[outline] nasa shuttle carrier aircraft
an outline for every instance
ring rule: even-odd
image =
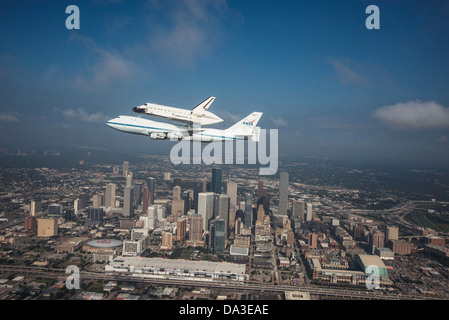
[[[163,140],[167,139],[174,140],[182,140],[206,142],[237,140],[249,140],[258,142],[260,135],[260,127],[257,127],[257,124],[262,115],[262,112],[254,112],[249,115],[232,126],[224,130],[209,128],[203,128],[190,125],[177,125],[168,123],[158,122],[143,118],[123,115],[106,122],[111,128],[128,133],[143,135],[148,136],[152,139],[158,139]]]

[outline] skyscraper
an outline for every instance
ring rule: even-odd
[[[212,171],[211,191],[212,192],[219,194],[221,193],[222,181],[222,169],[217,168],[213,168]]]
[[[263,181],[258,181],[257,198],[258,201],[262,196],[268,197],[268,193],[266,189],[264,189],[264,186]]]
[[[249,193],[247,193],[246,196],[245,200],[246,200],[245,204],[244,219],[244,227],[247,228],[251,228],[252,226],[252,218],[253,220],[252,213],[252,195]]]
[[[201,215],[197,214],[192,214],[189,219],[189,239],[186,244],[189,246],[194,246],[192,247],[200,246],[204,246],[204,243],[202,239],[202,233],[203,219]]]
[[[383,232],[379,231],[376,231],[369,235],[371,236],[369,238],[370,242],[371,247],[382,248],[384,247],[385,240],[385,236]]]
[[[136,209],[141,203],[142,201],[142,186],[143,188],[142,182],[139,181],[134,183],[134,205]]]
[[[399,228],[395,226],[389,226],[388,228],[387,226],[386,242],[388,242],[392,240],[398,240],[399,238]]]
[[[198,194],[198,207],[197,212],[203,219],[203,224],[202,226],[203,230],[208,230],[210,220],[213,218],[214,208],[214,193],[210,192],[202,192]]]
[[[124,198],[123,215],[127,217],[132,217],[134,214],[134,202],[133,204],[134,198],[134,187],[132,186],[126,186],[124,189]]]
[[[211,237],[213,236],[213,240],[211,243],[212,243],[214,253],[219,254],[223,254],[225,249],[226,241],[226,224],[225,220],[219,217],[215,219],[214,220],[214,226],[213,235],[211,232]]]
[[[177,225],[177,240],[179,241],[183,241],[187,238],[186,237],[187,219],[183,218],[182,218],[178,220]]]
[[[228,237],[229,221],[229,210],[230,198],[228,195],[224,194],[220,194],[218,201],[218,215],[220,219],[224,220],[224,237],[226,241]]]
[[[123,164],[123,177],[125,177],[126,178],[128,174],[129,168],[129,163],[128,161],[124,161]]]
[[[88,211],[88,216],[86,221],[86,225],[90,226],[93,225],[98,225],[102,223],[104,215],[103,209],[101,208],[96,208],[90,207],[86,210]]]
[[[148,189],[149,191],[150,205],[152,205],[154,204],[155,190],[155,179],[151,177],[150,176],[147,180]]]
[[[132,186],[133,184],[133,173],[129,171],[126,177],[126,186]]]
[[[306,216],[306,221],[308,222],[312,221],[313,211],[312,212],[313,205],[311,203],[307,203]]]
[[[237,183],[231,181],[227,183],[227,195],[229,196],[230,200],[230,205],[233,207],[235,207],[237,203]]]
[[[112,207],[110,208],[115,208],[115,198],[116,184],[112,183],[110,183],[106,185],[105,200],[105,206]]]
[[[317,234],[315,233],[309,233],[308,236],[308,242],[309,248],[317,248]]]
[[[298,200],[293,202],[292,215],[295,220],[295,218],[298,219],[300,221],[304,221],[305,217],[304,216],[304,201]]]
[[[289,176],[287,172],[281,172],[280,174],[279,189],[279,204],[278,211],[279,215],[287,215],[288,195],[288,190]]]
[[[42,211],[41,200],[31,200],[30,209],[30,215],[34,217],[38,213]]]
[[[179,186],[175,186],[173,189],[173,200],[177,200],[181,199],[181,187]]]
[[[149,196],[150,198],[148,186],[142,186],[142,213],[143,215],[147,215],[148,211],[148,208],[150,204],[150,201]]]

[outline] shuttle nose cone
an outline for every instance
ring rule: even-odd
[[[138,113],[145,113],[145,108],[142,106],[137,106],[133,108],[132,111]]]

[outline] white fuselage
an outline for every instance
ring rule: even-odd
[[[218,123],[224,120],[210,112],[205,110],[200,113],[195,113],[190,110],[166,106],[151,103],[147,103],[144,105],[138,106],[132,109],[135,112],[166,119],[179,121],[188,123],[204,125],[208,125]]]
[[[120,116],[106,122],[107,125],[114,129],[124,132],[148,136],[152,139],[157,139],[184,140],[206,142],[220,141],[239,140],[244,140],[245,138],[240,136],[236,136],[233,131],[228,129],[224,130],[214,129],[198,129],[197,127],[177,125],[149,120],[144,118],[128,116]]]

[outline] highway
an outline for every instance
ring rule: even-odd
[[[271,292],[283,293],[286,291],[300,291],[326,298],[370,300],[435,300],[435,297],[417,296],[402,295],[387,293],[381,291],[345,290],[347,289],[321,287],[316,285],[303,285],[299,286],[279,285],[231,281],[207,281],[195,280],[154,278],[142,277],[144,274],[122,274],[99,272],[82,271],[80,276],[81,280],[96,280],[119,281],[147,283],[155,285],[159,284],[175,286],[190,286],[232,290],[248,291]],[[0,272],[10,272],[28,274],[37,277],[56,279],[63,281],[69,276],[64,269],[59,269],[38,267],[18,266],[0,265]]]

